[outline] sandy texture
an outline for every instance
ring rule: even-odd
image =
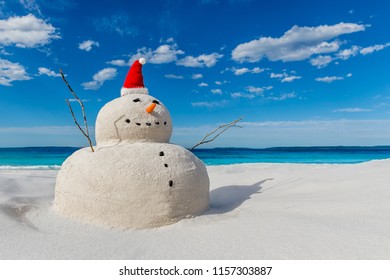
[[[83,221],[104,226],[123,229],[132,228],[136,229],[156,227],[173,223],[183,218],[201,213],[209,208],[209,180],[206,169],[202,162],[189,151],[179,146],[165,143],[135,143],[106,147],[96,147],[95,152],[91,152],[89,148],[78,150],[65,161],[57,177],[54,205],[55,210],[67,216]]]
[[[211,184],[211,209],[200,216],[183,220],[175,224],[155,229],[118,231],[105,229],[72,221],[55,214],[50,207],[54,192],[56,171],[0,171],[0,259],[7,259],[390,259],[390,160],[383,160],[354,165],[324,165],[264,164],[238,165],[208,167]]]
[[[172,121],[168,109],[164,106],[162,102],[158,100],[154,97],[146,94],[130,94],[115,99],[105,104],[99,112],[96,122],[96,141],[98,146],[111,145],[119,143],[150,142],[158,142],[167,143],[171,137],[172,131]],[[156,106],[152,113],[147,113],[146,108],[154,102],[152,101],[158,101],[159,104]]]
[[[112,228],[125,229],[131,228],[136,229],[156,227],[173,223],[183,218],[200,214],[209,208],[209,180],[205,166],[196,156],[182,147],[168,143],[172,133],[172,121],[168,110],[163,104],[152,96],[145,94],[129,94],[108,102],[99,112],[96,122],[96,137],[97,145],[93,153],[87,148],[81,149],[67,158],[58,174],[54,203],[54,210],[64,215],[86,222]]]

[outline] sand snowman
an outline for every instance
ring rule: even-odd
[[[169,112],[161,102],[148,94],[143,82],[142,69],[145,59],[141,58],[133,63],[127,75],[120,97],[109,102],[100,110],[96,122],[96,145],[94,153],[88,148],[80,149],[70,156],[63,164],[57,178],[53,206],[55,210],[64,215],[89,223],[116,228],[147,228],[165,225],[199,214],[209,208],[209,178],[204,164],[193,154],[185,148],[169,143],[172,132],[172,124]]]

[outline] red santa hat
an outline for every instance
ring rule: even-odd
[[[144,58],[139,58],[141,59],[135,61],[130,68],[127,75],[123,86],[121,90],[121,96],[127,95],[130,94],[149,94],[148,90],[144,85],[142,71],[142,65],[146,63],[146,59]]]

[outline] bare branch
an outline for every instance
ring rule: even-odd
[[[78,127],[81,132],[82,132],[85,137],[87,137],[87,135],[81,127],[78,122],[76,118],[70,103],[68,99],[65,99],[66,102],[70,110],[72,116],[75,123]]]
[[[82,133],[87,139],[91,148],[92,152],[94,152],[93,145],[89,135],[89,131],[87,121],[84,104],[83,103],[76,94],[73,90],[70,85],[66,79],[64,73],[63,75],[62,69],[60,69],[60,73],[62,77],[63,80],[72,94],[79,104],[82,110],[83,120],[84,120],[85,132],[78,122],[76,118],[70,103],[68,99],[65,99],[66,102],[69,108],[74,121],[77,126]]]
[[[226,131],[228,129],[232,127],[238,127],[242,128],[236,124],[244,118],[244,116],[241,116],[241,117],[229,123],[221,125],[209,133],[204,136],[199,142],[190,149],[191,151],[195,149],[197,147],[203,144],[209,143],[213,141],[220,135]],[[206,139],[210,137],[212,138],[208,139]]]
[[[92,151],[93,153],[94,151],[93,145],[92,143],[88,133],[87,133],[82,129],[77,120],[75,116],[72,108],[70,103],[68,99],[65,99],[66,102],[69,108],[74,121],[77,126],[82,133],[87,139],[89,143],[90,147]]]
[[[88,127],[87,120],[85,112],[84,104],[83,103],[73,90],[70,85],[66,79],[64,74],[63,73],[62,69],[60,69],[60,73],[61,75],[63,80],[68,87],[71,93],[78,102],[82,109],[82,111],[84,122],[85,127],[86,131],[86,134],[89,135],[89,131]]]

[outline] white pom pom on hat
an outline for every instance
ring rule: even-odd
[[[140,64],[144,65],[146,63],[146,59],[145,58],[141,58],[138,60]]]
[[[121,90],[121,96],[122,96],[130,94],[149,94],[147,88],[145,88],[143,80],[142,69],[142,64],[143,66],[146,62],[146,58],[141,58],[138,60],[134,61],[128,72],[123,86]]]

